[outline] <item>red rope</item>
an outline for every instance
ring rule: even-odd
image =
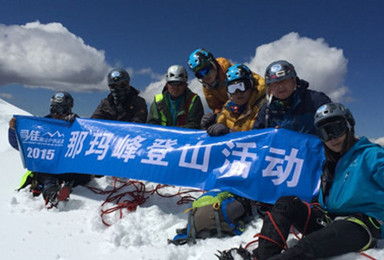
[[[256,240],[253,240],[247,243],[244,248],[246,249],[252,245],[253,244],[257,242],[258,242],[259,239],[255,239]],[[259,237],[257,236],[261,233],[257,233],[259,234],[254,235],[254,239],[256,237]]]
[[[286,243],[286,241],[283,235],[278,227],[271,214],[268,210],[266,213],[270,219],[277,232],[284,243],[284,246],[281,248],[288,249],[288,247]]]
[[[102,204],[101,215],[102,222],[107,226],[109,226],[112,224],[107,223],[104,218],[104,215],[109,214],[116,211],[119,211],[120,220],[123,216],[123,210],[125,209],[129,212],[135,211],[137,207],[142,204],[146,201],[148,197],[145,197],[145,186],[142,182],[129,180],[125,182],[122,182],[116,179],[114,181],[114,189],[110,193]],[[123,188],[129,186],[134,186],[134,191],[123,192],[118,194],[114,194]],[[104,206],[108,203],[114,203],[115,201],[116,206],[104,210]],[[127,199],[124,200],[122,199],[128,195],[132,198],[131,200]],[[117,182],[124,183],[120,187],[116,187]]]
[[[269,237],[262,235],[259,233],[255,235],[254,234],[254,238],[257,237],[268,241],[273,243],[277,245],[283,249],[287,250],[288,248],[287,243],[286,245],[286,240],[278,227],[271,214],[269,211],[266,211],[266,214],[270,219],[277,233],[278,233],[284,244],[285,245],[283,245]],[[256,239],[246,244],[245,249],[246,249],[252,244],[258,241],[260,239]]]
[[[279,243],[276,241],[266,236],[264,236],[259,233],[253,236],[255,237],[253,238],[257,237],[271,242],[286,250],[288,249],[288,247],[284,238],[280,230],[275,222],[272,217],[271,213],[268,210],[266,213],[270,219],[277,232],[282,239],[284,243],[284,246]],[[319,206],[319,204],[317,203],[312,203],[310,204],[303,201],[303,203],[307,206],[308,212],[307,217],[302,233],[302,237],[300,238],[296,233],[292,224],[291,228],[292,232],[298,240],[300,240],[305,236],[309,222],[312,211],[311,206]],[[245,249],[246,249],[251,245],[259,241],[259,239],[257,239],[249,242],[245,245]],[[363,252],[360,252],[361,255],[367,257],[368,259],[375,260],[379,260]]]
[[[293,225],[291,227],[291,233],[299,240],[300,240],[305,236],[309,222],[311,214],[312,214],[311,204],[308,203],[303,201],[303,202],[307,207],[308,212],[305,224],[304,225],[302,233],[302,237],[300,238],[298,234],[295,231]]]
[[[366,257],[372,260],[379,260],[365,253],[361,252],[360,253],[361,255]]]
[[[205,191],[200,190],[192,189],[182,191],[182,188],[180,187],[178,188],[178,192],[177,192],[174,194],[166,194],[168,195],[162,194],[159,191],[159,190],[166,187],[171,187],[171,186],[160,184],[159,184],[151,191],[151,195],[156,194],[161,197],[168,198],[174,197],[176,196],[180,196],[180,200],[175,203],[178,205],[180,205],[188,203],[193,201],[196,200],[197,197],[190,195],[190,193],[197,192],[201,193]],[[185,196],[181,196],[185,194],[189,194]]]
[[[269,211],[267,211],[266,214],[270,219],[276,231],[277,232],[284,243],[284,245],[282,245],[276,241],[268,237],[264,236],[259,233],[253,236],[255,237],[253,238],[258,237],[271,242],[277,245],[283,249],[287,250],[288,248],[287,244],[285,239]],[[304,236],[306,232],[309,222],[311,214],[311,205],[315,205],[315,203],[313,204],[309,204],[303,201],[303,203],[307,206],[308,212],[305,224],[303,230],[302,235]],[[246,244],[245,248],[247,248],[251,245],[257,242],[260,239],[256,239]],[[293,228],[293,226],[291,226],[291,231],[299,241],[301,239],[296,233]]]
[[[135,211],[139,205],[144,204],[148,198],[152,195],[156,194],[161,197],[169,198],[177,196],[180,196],[180,199],[175,203],[178,205],[188,203],[195,200],[197,198],[189,194],[195,192],[202,192],[204,191],[191,189],[183,191],[180,187],[175,194],[162,194],[158,191],[167,187],[174,187],[172,186],[158,184],[154,189],[148,190],[143,182],[132,180],[121,180],[113,176],[113,185],[112,189],[104,190],[99,188],[93,187],[87,187],[94,193],[103,195],[108,194],[107,198],[105,200],[101,205],[101,219],[103,223],[107,226],[112,226],[104,219],[105,215],[112,213],[119,210],[119,218],[122,219],[124,209],[130,212]],[[105,209],[108,204],[115,204],[115,206]],[[131,188],[134,190],[121,192],[121,191],[126,189]]]

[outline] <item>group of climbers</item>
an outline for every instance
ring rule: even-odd
[[[384,149],[371,143],[365,138],[356,138],[354,130],[355,122],[351,113],[344,105],[332,102],[324,93],[309,89],[309,82],[299,78],[293,65],[285,60],[274,61],[266,69],[264,78],[252,71],[244,64],[233,64],[225,58],[215,58],[212,53],[204,49],[197,49],[189,55],[188,66],[202,85],[205,100],[212,111],[204,114],[201,98],[188,87],[188,73],[183,65],[173,65],[168,68],[165,78],[166,82],[161,92],[155,96],[148,112],[145,100],[139,96],[139,91],[130,85],[130,76],[125,69],[113,69],[107,76],[110,93],[100,103],[90,118],[113,120],[206,130],[209,136],[216,137],[234,132],[268,128],[283,128],[305,134],[317,135],[323,143],[326,157],[321,180],[322,185],[317,206],[311,207],[294,195],[278,199],[276,203],[268,208],[271,212],[265,215],[258,248],[252,252],[242,253],[244,259],[314,259],[367,249],[375,246],[375,241],[379,238],[384,214]],[[84,185],[91,180],[90,175],[72,173],[56,174],[27,172],[22,187],[33,183],[38,194],[42,193],[45,201],[55,207],[59,201],[67,200],[72,188],[77,185]],[[52,96],[50,104],[50,114],[45,117],[73,122],[78,116],[72,112],[74,102],[69,92],[59,91]],[[208,210],[202,211],[196,207],[192,224],[196,224],[201,216],[202,223],[206,223],[207,216],[214,216],[213,229],[199,237],[204,238],[221,234],[220,220],[224,217]],[[222,200],[230,199],[241,202],[242,214],[236,215],[236,223],[250,218],[249,201],[223,190],[227,196]],[[304,234],[304,238],[292,248],[283,247],[291,225]],[[9,143],[18,150],[15,128],[16,119],[12,118],[9,123]],[[221,252],[220,259],[232,259],[232,250]],[[357,189],[367,189],[365,196],[358,196]],[[190,235],[187,231],[183,236],[184,242]],[[230,235],[237,234],[230,229]]]

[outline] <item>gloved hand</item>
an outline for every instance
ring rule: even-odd
[[[203,116],[201,120],[201,127],[202,129],[206,129],[206,130],[212,125],[216,122],[217,114],[213,113],[208,113],[204,115]]]
[[[76,114],[70,114],[64,117],[65,122],[66,121],[68,121],[72,123],[74,122],[76,117],[77,117]]]
[[[15,130],[16,122],[16,118],[12,117],[12,118],[9,122],[9,127],[13,130]]]
[[[219,136],[224,135],[229,133],[230,129],[226,126],[222,124],[217,123],[212,125],[207,129],[207,133],[211,136]]]

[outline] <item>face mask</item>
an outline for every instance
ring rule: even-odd
[[[64,115],[69,114],[71,109],[70,108],[69,106],[57,104],[51,104],[50,107],[50,114],[53,115]]]
[[[118,110],[122,110],[124,104],[128,98],[129,88],[128,88],[124,86],[117,86],[119,87],[114,86],[110,86],[110,90],[113,97],[114,102]]]

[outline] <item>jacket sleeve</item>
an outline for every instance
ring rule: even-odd
[[[218,90],[216,89],[209,90],[205,85],[203,88],[203,92],[208,105],[212,110],[216,114],[220,113],[221,109],[228,99],[228,96],[225,87]]]
[[[226,119],[227,121],[226,114],[224,111],[225,108],[224,107],[218,115],[216,119],[216,123],[222,124],[226,125]]]
[[[19,150],[18,145],[18,143],[16,135],[16,131],[10,128],[8,130],[8,139],[9,143],[14,149]]]
[[[142,123],[146,123],[148,115],[148,113],[147,106],[145,100],[141,97],[137,96],[136,101],[135,112],[132,118],[131,122]]]
[[[314,92],[314,96],[312,100],[314,100],[316,109],[325,104],[330,103],[332,102],[330,98],[322,92]]]
[[[161,121],[160,114],[157,108],[156,101],[154,100],[150,107],[150,110],[147,122],[149,124],[161,125]]]
[[[267,104],[265,103],[260,109],[258,113],[254,124],[253,129],[264,129],[266,126],[266,114]]]
[[[105,110],[102,108],[104,107],[104,103],[107,102],[106,99],[103,99],[97,107],[93,114],[92,114],[91,118],[94,119],[111,119],[109,115],[103,111]]]
[[[264,78],[258,74],[254,72],[252,72],[253,77],[258,86],[258,89],[264,89],[264,93],[265,92],[266,86]]]
[[[369,167],[371,167],[372,176],[376,183],[380,186],[383,191],[384,189],[384,149],[381,147],[376,150],[369,153],[365,161]]]

